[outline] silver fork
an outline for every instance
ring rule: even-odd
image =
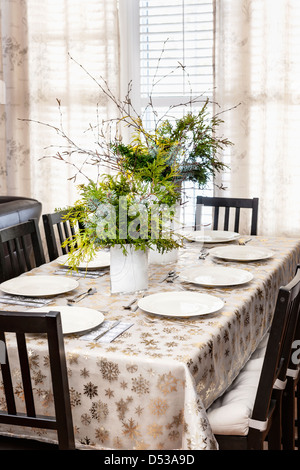
[[[199,258],[200,259],[205,259],[209,254],[208,250],[207,249],[203,249],[200,251]]]
[[[176,275],[176,271],[174,270],[173,270],[169,272],[163,279],[159,281],[161,283],[165,281],[170,278],[171,278]]]
[[[67,299],[69,303],[74,303],[78,302],[87,296],[92,295],[97,292],[96,288],[89,288],[86,292],[79,294],[72,298]]]

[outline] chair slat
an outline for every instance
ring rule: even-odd
[[[20,259],[19,263],[21,267],[22,272],[30,271],[32,268],[32,267],[29,255],[28,254],[27,247],[26,249],[25,237],[21,236],[20,239],[15,240],[20,244]]]
[[[0,274],[0,282],[10,279],[30,270],[34,267],[38,267],[45,262],[45,257],[41,240],[38,224],[36,219],[31,219],[31,220],[9,227],[0,230],[0,263],[1,267]]]
[[[43,214],[43,221],[46,238],[48,253],[50,261],[55,259],[62,254],[68,254],[69,250],[68,246],[62,247],[62,244],[68,239],[75,236],[76,231],[73,223],[65,219],[66,214],[67,216],[68,211],[61,211],[50,214]],[[80,224],[78,224],[77,229],[80,229]]]
[[[216,230],[217,230],[218,226],[219,214],[219,207],[215,207],[214,210],[214,216],[213,229]]]
[[[257,235],[258,217],[258,210],[259,198],[238,198],[216,197],[209,197],[197,196],[196,205],[196,215],[195,219],[199,226],[199,217],[200,211],[199,207],[203,205],[207,207],[214,207],[214,212],[212,224],[213,230],[219,230],[219,208],[225,208],[224,226],[224,230],[228,230],[230,221],[230,208],[236,208],[235,214],[234,225],[234,231],[239,233],[240,215],[240,209],[251,209],[250,235]]]
[[[234,228],[234,232],[238,233],[239,231],[240,215],[240,209],[238,206],[235,211],[235,217]]]
[[[228,207],[225,208],[224,226],[224,230],[227,231],[228,231],[229,223],[229,216],[230,208]]]
[[[10,369],[8,361],[1,365],[1,369],[7,407],[7,412],[0,412],[0,423],[21,426],[26,426],[57,430],[59,449],[75,449],[75,443],[71,407],[63,336],[60,312],[38,312],[33,314],[29,312],[10,312],[0,311],[0,339],[4,340],[6,331],[16,333],[17,344],[26,408],[26,413],[17,412],[15,403]],[[28,354],[25,333],[46,333],[47,335],[55,413],[54,417],[36,415]]]
[[[8,355],[6,353],[6,360],[5,364],[1,363],[1,370],[3,383],[6,402],[7,410],[9,414],[15,415],[16,413],[16,406],[14,394],[12,381],[10,368]],[[0,339],[3,343],[5,346],[5,350],[6,348],[6,342],[5,335],[3,331],[0,331]]]
[[[23,386],[27,415],[31,417],[35,417],[36,415],[33,395],[31,379],[29,363],[25,337],[24,333],[17,333],[16,335],[20,364],[21,372],[22,376]]]

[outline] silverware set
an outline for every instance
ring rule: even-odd
[[[35,298],[15,295],[13,296],[8,295],[4,295],[0,297],[0,303],[19,305],[27,306],[32,307],[41,307],[48,304],[53,301],[51,299]]]
[[[67,299],[68,303],[72,303],[70,304],[76,303],[80,301],[84,298],[88,296],[92,295],[97,292],[96,288],[89,288],[87,291],[76,295],[76,296]]]
[[[203,259],[201,260],[207,259],[205,258],[209,255],[209,251],[207,249],[203,249],[200,251],[199,258],[199,259]]]
[[[130,310],[134,312],[138,309],[138,305],[133,306],[137,301],[139,299],[135,298],[128,303],[129,304],[123,305],[123,309],[128,310]]]
[[[56,275],[65,275],[72,276],[78,278],[82,278],[80,277],[87,278],[91,278],[91,279],[101,277],[109,273],[109,271],[94,271],[90,270],[74,271],[70,271],[64,268],[62,268],[57,270],[53,273]]]
[[[159,281],[161,283],[166,281],[169,282],[174,282],[175,279],[178,278],[178,275],[177,275],[175,270],[173,270],[169,272],[168,273],[163,279]]]
[[[119,321],[116,321],[110,326],[103,331],[94,338],[93,337],[93,341],[97,341],[98,340],[103,336],[109,331],[116,327],[119,323],[120,325],[121,320],[117,320]]]

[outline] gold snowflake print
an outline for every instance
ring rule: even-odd
[[[118,365],[110,361],[105,360],[101,360],[99,365],[101,371],[102,377],[110,382],[117,380],[120,373],[120,371]]]
[[[114,397],[114,391],[110,389],[106,389],[105,392],[105,396],[108,396],[109,398]]]
[[[78,362],[79,354],[73,353],[68,353],[67,358],[67,359],[71,366],[71,364],[78,364]]]
[[[90,425],[91,421],[91,418],[89,414],[85,413],[86,414],[81,415],[81,423],[86,426]]]
[[[35,385],[37,385],[43,383],[43,382],[46,377],[45,374],[44,376],[40,370],[37,372],[33,372],[33,378]]]
[[[29,364],[31,369],[36,368],[38,367],[39,363],[39,355],[35,353],[31,350],[28,351]]]
[[[102,427],[95,430],[95,435],[96,439],[100,440],[103,444],[108,438],[109,436],[109,432],[104,428]]]
[[[122,422],[123,418],[124,420],[125,414],[128,410],[128,402],[129,404],[131,400],[129,399],[128,398],[125,402],[122,398],[120,401],[116,403],[117,407],[117,410],[119,418]]]
[[[89,377],[89,371],[85,368],[80,371],[80,375],[85,378]]]
[[[162,435],[163,428],[162,426],[155,423],[154,424],[148,425],[148,434],[154,438],[155,439],[160,436]]]
[[[70,396],[71,406],[73,407],[81,405],[81,393],[80,393],[73,388],[71,388],[70,391]]]
[[[133,440],[138,438],[139,436],[140,438],[141,433],[140,433],[138,424],[131,418],[130,418],[127,423],[124,421],[122,422],[123,428],[124,426],[123,433],[123,434]]]
[[[149,406],[150,410],[152,413],[152,414],[160,416],[165,414],[167,409],[168,409],[168,405],[167,401],[162,399],[158,397],[157,399],[152,399]]]
[[[149,381],[148,381],[142,377],[141,373],[138,378],[132,378],[132,386],[131,390],[139,395],[149,393]]]
[[[166,395],[174,391],[177,391],[177,385],[178,379],[177,379],[173,376],[171,372],[167,373],[169,374],[164,374],[159,376],[157,386],[160,391],[165,395]]]
[[[85,385],[84,386],[84,394],[88,396],[88,397],[92,399],[93,398],[98,395],[98,386],[95,385],[90,382]]]
[[[107,404],[102,402],[100,399],[98,402],[93,402],[92,406],[90,409],[91,415],[92,413],[92,418],[93,418],[100,422],[100,421],[105,420],[109,413]]]

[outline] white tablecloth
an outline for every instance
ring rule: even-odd
[[[189,267],[212,265],[234,266],[251,272],[255,276],[250,283],[235,287],[218,288],[190,287],[220,297],[226,303],[219,312],[198,318],[183,319],[172,319],[146,314],[138,309],[134,312],[122,308],[132,299],[134,295],[110,295],[109,274],[95,279],[80,278],[79,292],[90,286],[97,287],[97,293],[81,301],[79,305],[103,311],[107,320],[120,319],[134,324],[111,343],[98,343],[73,335],[65,336],[65,346],[69,376],[69,384],[77,447],[101,449],[188,449],[215,449],[217,445],[209,425],[205,411],[216,398],[222,394],[234,379],[247,360],[270,325],[279,286],[285,284],[293,277],[297,264],[300,260],[300,240],[280,238],[274,239],[254,237],[250,245],[266,247],[274,252],[274,256],[269,260],[246,263],[226,262],[208,256],[204,261],[198,259],[199,247],[198,243],[189,243],[181,250],[177,264],[164,266],[151,265],[149,269],[149,288],[147,294],[166,291],[177,291],[187,286],[177,278],[173,283],[159,282],[169,270],[174,269],[178,272]],[[48,358],[44,339],[29,337],[28,341],[33,384],[38,410],[50,413],[53,408],[52,398],[48,376]],[[14,372],[14,386],[17,403],[21,411],[24,404],[22,387],[18,374]],[[32,271],[29,275],[53,274],[58,267],[55,261]],[[38,430],[23,430],[25,435],[31,434],[39,439],[52,439],[55,433]],[[57,297],[49,306],[49,310],[57,310],[56,306],[65,305],[68,293]],[[1,304],[2,310],[28,310],[28,308]],[[17,433],[15,429],[2,426],[1,431]],[[11,360],[14,364],[14,347],[11,339]],[[0,389],[0,404],[3,408],[2,388]]]

